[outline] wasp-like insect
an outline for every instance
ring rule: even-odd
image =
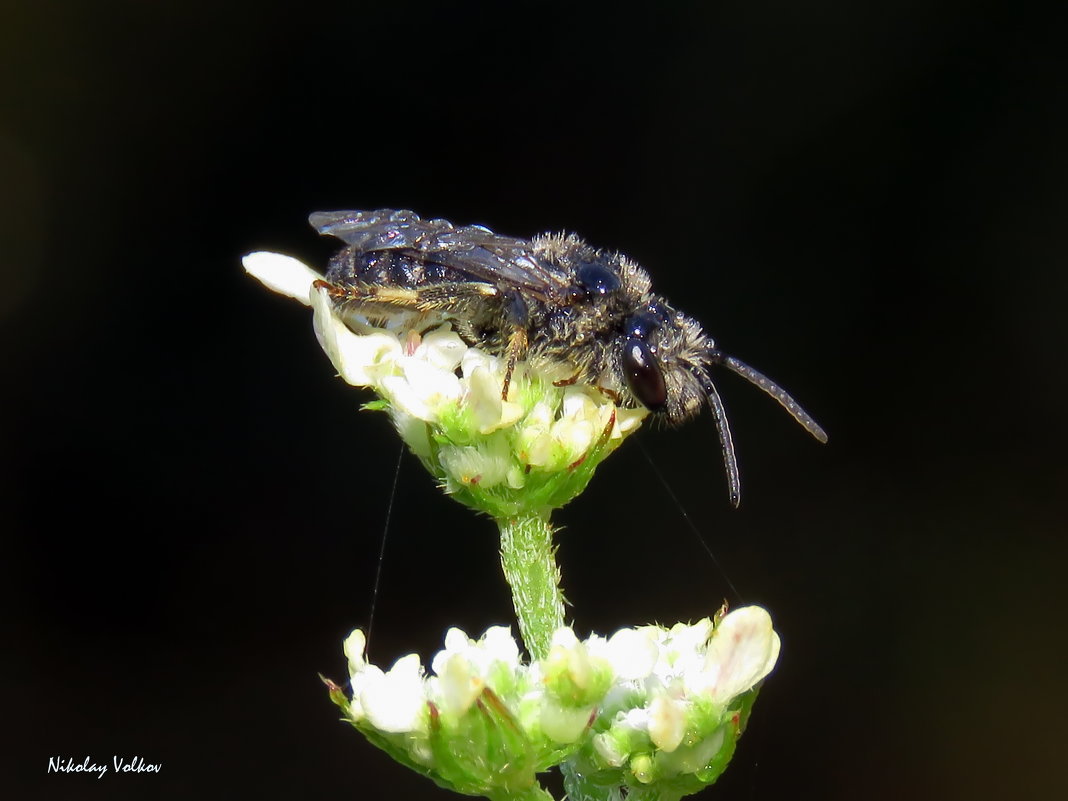
[[[643,406],[675,425],[694,417],[707,402],[717,427],[733,506],[740,502],[740,479],[732,438],[723,403],[711,377],[711,369],[719,364],[743,377],[773,397],[818,441],[827,442],[825,431],[784,390],[761,373],[719,350],[700,324],[651,291],[651,281],[645,270],[622,254],[595,249],[575,235],[545,234],[529,240],[498,235],[481,226],[456,226],[442,219],[424,220],[409,210],[315,212],[308,219],[315,229],[347,243],[331,260],[325,281],[317,282],[328,290],[341,313],[363,321],[422,330],[448,320],[466,343],[504,357],[507,365],[502,394],[506,398],[514,367],[520,358],[566,365],[570,374],[557,383],[591,382],[629,407]]]

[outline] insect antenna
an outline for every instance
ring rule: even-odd
[[[709,407],[712,412],[720,442],[722,455],[727,476],[729,494],[731,505],[737,508],[740,502],[740,476],[731,432],[722,399],[710,377],[707,373],[695,370],[694,374],[701,382]]]
[[[735,358],[727,355],[713,348],[708,354],[710,363],[721,364],[750,382],[778,401],[800,425],[821,443],[827,443],[828,437],[824,430],[787,392],[765,375]]]

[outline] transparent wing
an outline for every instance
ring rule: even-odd
[[[309,222],[321,234],[333,236],[363,252],[382,250],[404,251],[416,257],[466,272],[476,279],[496,284],[506,283],[541,296],[558,294],[570,285],[568,273],[535,256],[531,241],[496,234],[481,226],[456,226],[443,219],[423,220],[412,211],[383,209],[374,211],[348,211],[316,212],[310,215]]]

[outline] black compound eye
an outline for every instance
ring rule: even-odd
[[[625,343],[622,358],[622,366],[629,389],[640,402],[651,411],[660,411],[667,401],[667,390],[663,375],[659,365],[647,345],[639,339],[629,338]]]

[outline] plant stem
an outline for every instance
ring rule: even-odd
[[[501,535],[501,560],[505,577],[512,591],[514,606],[519,623],[520,633],[532,660],[548,656],[553,633],[564,624],[564,598],[559,586],[560,572],[555,559],[555,547],[552,541],[553,530],[547,515],[533,514],[519,517],[497,520]]]
[[[547,516],[531,515],[522,517],[497,520],[501,535],[501,560],[506,579],[511,589],[522,638],[532,660],[547,657],[553,633],[564,624],[564,598],[559,586],[561,576],[555,557],[556,550],[552,540],[553,530]],[[595,786],[586,781],[567,760],[560,765],[568,798],[577,801],[606,801],[612,796],[613,788]],[[537,791],[546,792],[539,787],[530,791],[537,798]]]

